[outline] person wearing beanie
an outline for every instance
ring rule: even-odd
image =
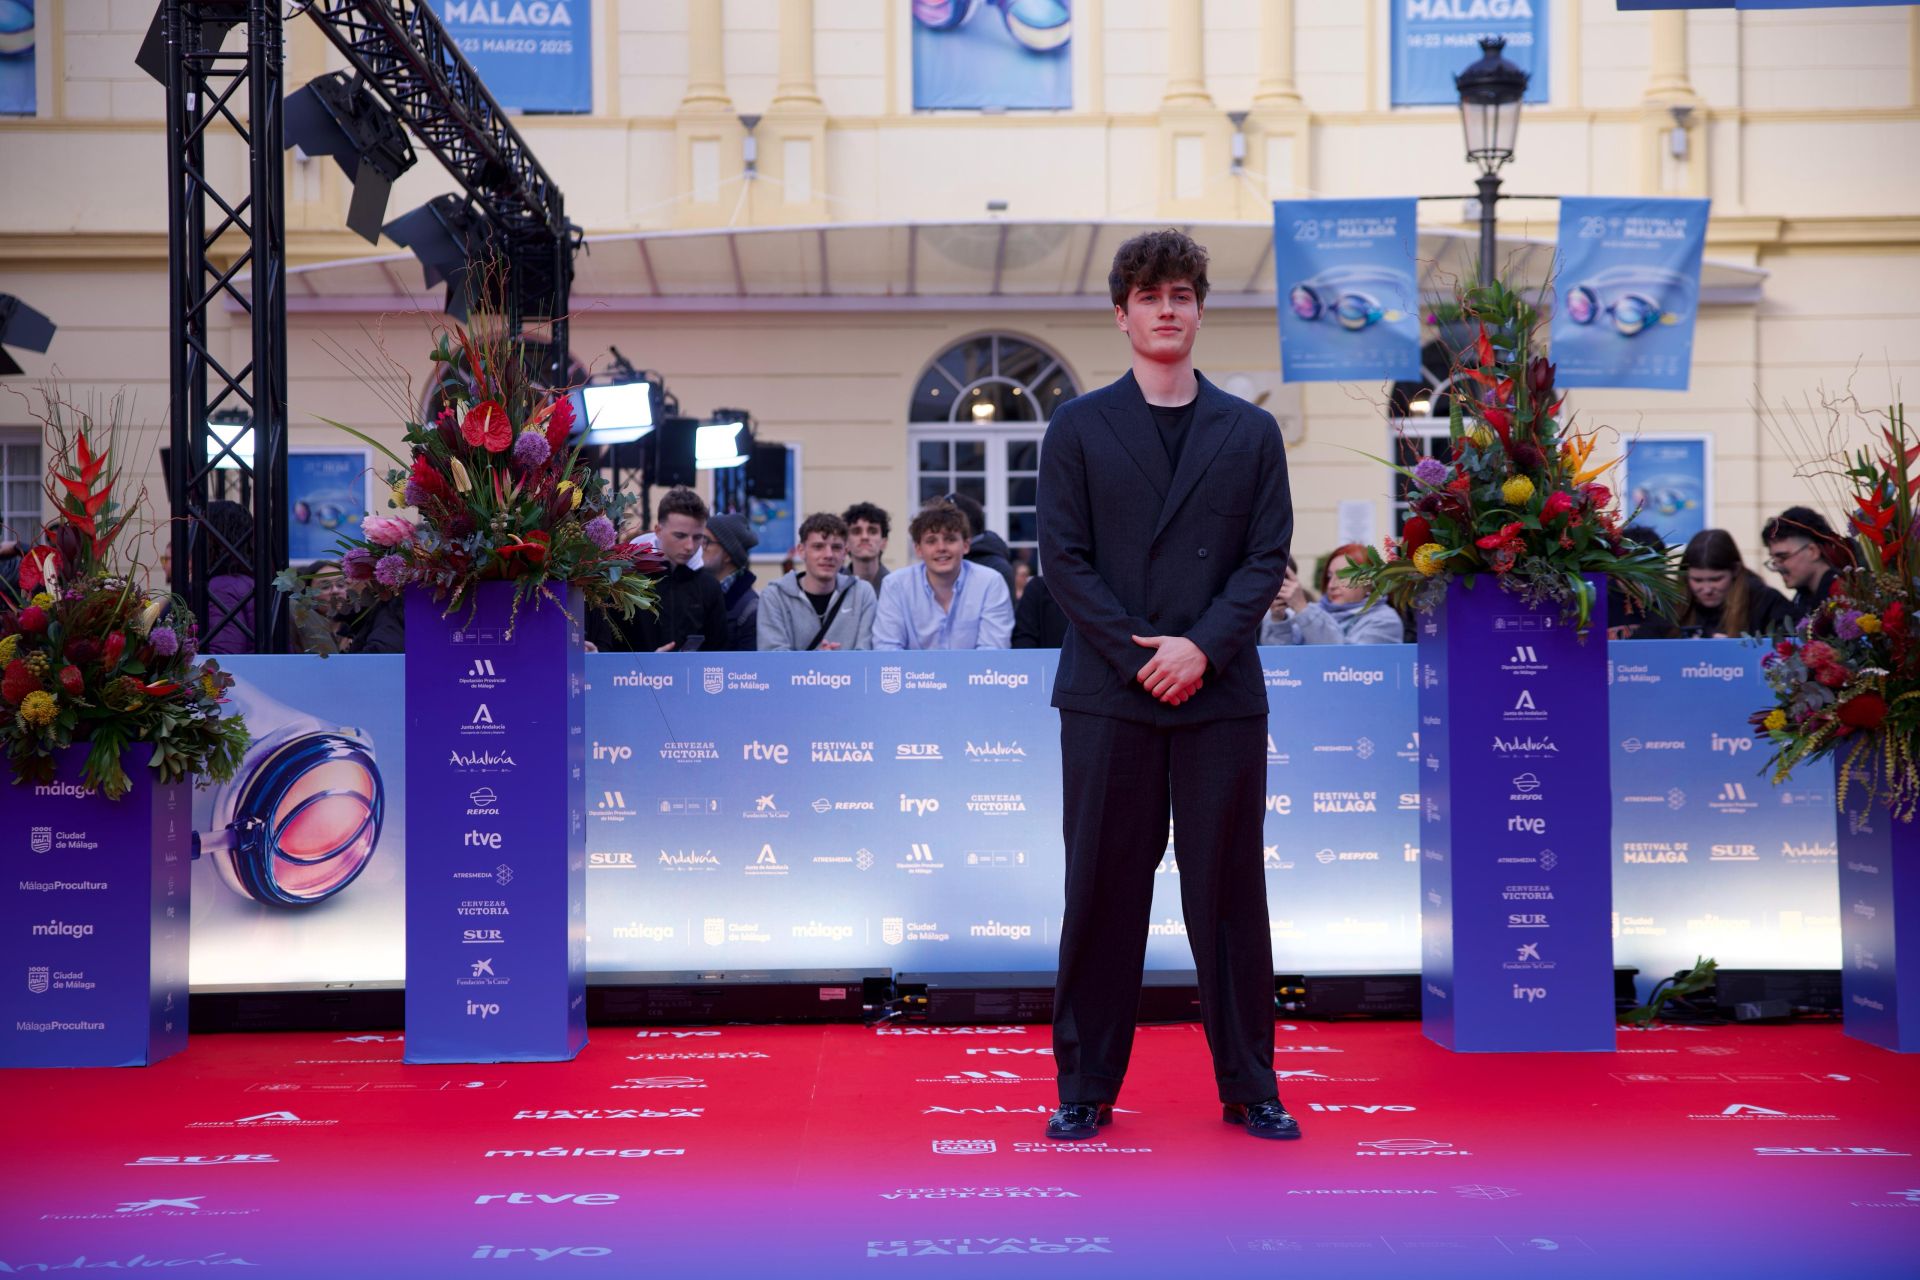
[[[720,582],[730,628],[727,648],[736,651],[757,649],[759,597],[755,585],[757,578],[749,566],[749,554],[760,541],[744,514],[728,513],[712,517],[707,524],[708,542],[705,568]]]

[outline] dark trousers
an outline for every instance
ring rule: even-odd
[[[1273,1053],[1274,989],[1261,838],[1265,795],[1266,717],[1248,717],[1169,728],[1063,710],[1061,717],[1066,868],[1066,901],[1054,1011],[1054,1046],[1061,1102],[1109,1102],[1116,1099],[1129,1061],[1137,1018],[1156,867],[1164,854],[1170,811],[1175,831],[1183,913],[1197,972],[1202,1017],[1222,1102],[1250,1103],[1275,1096]]]

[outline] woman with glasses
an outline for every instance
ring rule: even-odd
[[[1791,622],[1791,606],[1786,598],[1746,567],[1733,537],[1724,530],[1708,529],[1696,534],[1687,544],[1680,561],[1685,597],[1673,621],[1652,617],[1640,627],[1636,638],[1706,638],[1778,633]]]

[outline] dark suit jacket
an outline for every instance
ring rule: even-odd
[[[1038,503],[1041,568],[1053,597],[1072,624],[1061,653],[1052,702],[1059,709],[1167,725],[1267,714],[1267,695],[1255,646],[1259,622],[1277,594],[1289,551],[1293,520],[1282,437],[1273,416],[1199,378],[1199,397],[1177,473],[1170,467],[1158,428],[1131,372],[1110,386],[1085,394],[1054,411],[1043,445]],[[1132,635],[1185,635],[1205,653],[1210,665],[1201,690],[1180,707],[1169,707],[1150,696],[1135,679],[1154,651],[1133,644]]]

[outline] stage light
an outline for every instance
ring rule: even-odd
[[[168,58],[166,24],[167,5],[164,1],[158,6],[135,59],[135,65],[163,86],[167,84]],[[244,5],[234,7],[233,17],[213,17],[208,9],[202,8],[200,21],[201,53],[217,53],[231,29],[245,20]]]
[[[718,409],[699,427],[696,439],[696,466],[700,469],[726,469],[745,465],[752,450],[751,415],[744,410]]]
[[[0,293],[0,377],[20,375],[24,370],[3,347],[12,346],[43,353],[47,351],[57,327],[50,319],[13,295]]]
[[[346,220],[349,228],[371,243],[378,241],[392,184],[417,161],[409,140],[401,124],[360,78],[335,71],[310,80],[306,86],[286,98],[284,113],[285,145],[310,156],[331,156],[352,181],[353,189]]]
[[[386,224],[383,231],[390,239],[411,250],[422,266],[427,286],[448,283],[445,311],[460,322],[468,318],[467,277],[477,250],[484,250],[490,230],[484,218],[464,197],[452,193],[440,196]]]
[[[625,444],[641,439],[653,430],[658,420],[656,410],[659,397],[657,383],[642,381],[602,385],[588,384],[574,392],[576,419],[587,424],[582,439],[587,445],[598,446]]]
[[[227,470],[251,469],[255,444],[251,417],[243,408],[214,410],[208,415],[206,451],[207,459],[216,469]]]

